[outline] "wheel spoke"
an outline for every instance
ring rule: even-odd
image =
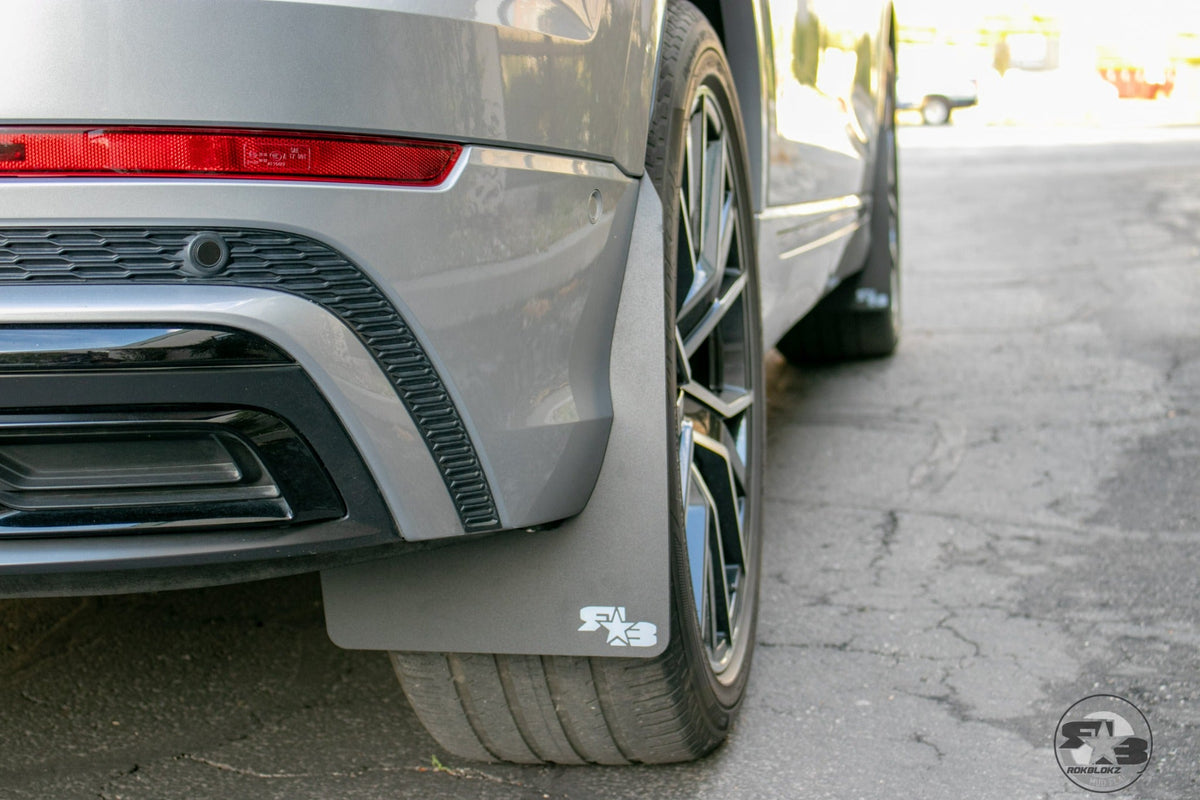
[[[742,295],[746,282],[745,274],[738,276],[720,297],[715,300],[702,318],[683,340],[684,351],[688,357],[692,356],[734,306],[736,302]]]
[[[702,241],[703,230],[700,212],[700,204],[703,193],[703,157],[707,144],[707,130],[704,113],[694,114],[690,121],[687,141],[685,147],[686,193],[686,203],[681,206],[681,212],[688,222],[695,237],[693,241],[698,242]]]
[[[717,624],[718,615],[717,606],[717,593],[713,578],[712,559],[712,552],[708,545],[708,528],[706,527],[704,533],[703,545],[704,581],[703,607],[704,619],[701,624],[705,643],[711,655],[716,651],[720,642],[720,634]]]
[[[679,316],[684,316],[707,300],[722,284],[732,242],[736,215],[736,208],[730,187],[728,147],[719,113],[706,92],[701,92],[688,128],[688,137],[685,143],[685,187],[681,187],[680,209],[693,269],[686,287],[678,286]]]
[[[683,339],[677,327],[675,333],[676,359],[676,374],[677,386],[681,388],[691,383],[693,379],[692,376],[690,363]]]
[[[720,432],[720,442],[725,451],[725,456],[738,486],[744,490],[746,483],[746,475],[743,451],[745,446],[745,442],[740,443],[735,440],[735,436],[726,426],[722,426]],[[743,426],[739,425],[739,429]]]
[[[681,212],[681,224],[680,228],[689,262],[687,266],[691,269],[691,274],[695,276],[698,265],[699,253],[697,249],[697,241],[692,228],[690,214],[682,211],[687,208],[687,199],[685,193],[681,188],[679,193]]]
[[[735,576],[746,563],[746,551],[743,533],[743,518],[740,500],[743,495],[735,479],[731,451],[719,442],[701,434],[694,434],[694,458],[708,495],[712,500],[722,546],[722,561],[726,568],[727,574],[732,571]]]
[[[691,472],[694,455],[694,422],[685,419],[681,424],[681,430],[679,450],[681,489],[685,505],[690,504],[691,484]]]
[[[686,545],[694,603],[698,614],[702,615],[707,612],[709,600],[708,585],[706,578],[708,569],[707,534],[710,511],[703,493],[699,487],[700,478],[689,461],[686,467],[687,480],[684,486],[686,504],[685,517]]]
[[[724,230],[722,211],[726,211],[726,148],[723,136],[709,142],[704,158],[704,180],[702,202],[702,256],[711,266],[716,280],[719,281],[725,262],[720,253],[720,239]]]
[[[714,613],[713,618],[715,638],[714,645],[719,645],[721,639],[729,640],[732,629],[731,621],[732,601],[720,522],[714,516],[709,531],[709,547],[713,588],[715,596],[712,604]]]
[[[735,417],[748,409],[753,401],[753,390],[748,388],[732,386],[727,386],[718,394],[694,381],[682,387],[682,391],[694,400],[723,418],[728,419]]]
[[[707,604],[713,636],[712,645],[719,648],[722,639],[728,640],[732,631],[731,616],[733,597],[731,592],[727,537],[718,504],[700,470],[693,466],[694,485],[705,509],[702,539],[705,548],[704,561],[706,567],[708,591]],[[695,521],[700,522],[700,514],[695,514]],[[689,552],[693,548],[689,540]],[[690,540],[693,531],[688,531]],[[702,534],[698,529],[695,534]]]
[[[693,280],[680,305],[680,316],[687,315],[707,299],[717,285],[717,272],[705,255],[703,251],[698,254],[694,265]]]
[[[730,268],[729,257],[736,230],[736,215],[733,201],[734,197],[731,191],[726,196],[721,209],[721,220],[720,235],[717,241],[717,262],[723,275]]]

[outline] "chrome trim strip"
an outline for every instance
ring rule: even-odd
[[[623,172],[611,163],[552,154],[476,146],[465,149],[459,160],[475,165],[512,170],[516,169],[571,176],[586,176],[597,180],[620,181],[627,179]]]
[[[268,343],[243,331],[171,326],[136,326],[104,327],[71,325],[19,327],[0,324],[0,373],[70,369],[75,370],[132,369],[231,368],[278,363],[293,363],[292,359]]]
[[[755,215],[757,219],[762,220],[781,219],[824,215],[847,210],[863,211],[865,206],[860,195],[854,194],[825,200],[805,202],[782,206],[773,206],[763,210]]]
[[[859,219],[834,231],[827,235],[780,254],[780,259],[784,260],[798,256],[847,236],[858,230],[863,224],[863,220]]]

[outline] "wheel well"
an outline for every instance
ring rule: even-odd
[[[720,0],[690,0],[697,8],[708,20],[721,40],[723,45],[725,45],[725,37],[722,12],[720,5]]]

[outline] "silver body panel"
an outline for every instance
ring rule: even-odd
[[[850,237],[861,229],[866,220],[863,202],[857,194],[844,197],[769,209],[757,215],[759,259],[778,266],[772,270],[764,270],[760,279],[762,290],[763,334],[765,345],[771,346],[796,323],[795,308],[811,308],[836,282],[836,276]]]

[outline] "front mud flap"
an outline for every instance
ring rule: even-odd
[[[628,262],[620,296],[610,366],[613,424],[598,481],[585,511],[553,530],[542,532],[507,532],[426,551],[321,572],[328,632],[334,643],[349,649],[597,656],[654,656],[664,651],[668,637],[670,594],[667,397],[661,203],[648,179],[642,178]]]

